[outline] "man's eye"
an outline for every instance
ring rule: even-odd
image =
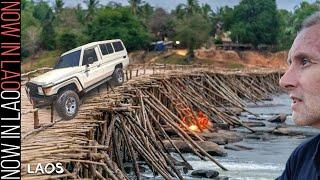
[[[301,60],[301,64],[304,66],[310,63],[310,60],[308,58],[304,58]]]

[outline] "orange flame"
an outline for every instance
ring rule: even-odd
[[[208,117],[201,111],[200,111],[195,115],[189,111],[188,114],[188,116],[183,117],[182,120],[187,125],[190,130],[199,132],[203,130],[204,129],[206,129],[209,123]]]
[[[209,121],[206,115],[201,111],[198,112],[198,117],[197,122],[198,120],[198,124],[200,127],[198,128],[202,129],[205,129],[209,122]]]
[[[192,125],[187,128],[190,129],[190,130],[199,132],[200,130],[197,125]]]

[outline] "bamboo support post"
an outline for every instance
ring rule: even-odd
[[[129,153],[132,159],[133,167],[134,165],[134,170],[137,180],[140,180],[141,178],[139,167],[136,159],[136,155],[135,155],[133,150],[131,141],[129,139],[129,135],[127,131],[126,127],[124,123],[123,119],[122,117],[121,124],[123,130],[124,138],[124,139],[127,145],[128,145]]]
[[[140,125],[134,120],[130,121],[130,122],[134,123],[140,130],[143,134],[145,136],[149,139],[152,145],[152,146],[149,147],[153,148],[154,146],[154,151],[160,152],[160,153],[164,159],[165,162],[169,164],[169,165],[180,179],[184,179],[182,177],[171,161],[169,160],[167,156],[160,147],[162,147],[158,143],[156,139],[156,137],[151,137],[153,136],[148,134],[150,133],[148,132]],[[173,175],[173,173],[169,173],[172,175]],[[162,140],[160,139],[159,139],[160,141]],[[152,130],[154,129],[150,129]],[[151,132],[153,131],[149,131]]]
[[[50,113],[51,123],[55,122],[54,121],[54,106],[55,105],[51,104],[51,109]]]
[[[34,129],[36,129],[40,127],[39,125],[39,121],[38,110],[37,110],[33,112],[34,116]]]
[[[127,82],[129,80],[128,75],[128,70],[125,71],[125,75]]]
[[[130,69],[129,74],[130,78],[129,76],[129,79],[132,79],[132,69]]]

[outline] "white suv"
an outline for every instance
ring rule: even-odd
[[[26,84],[26,91],[30,101],[36,107],[43,107],[53,104],[56,110],[61,117],[67,120],[74,118],[78,112],[79,106],[79,95],[87,92],[113,78],[116,85],[120,85],[124,82],[123,70],[121,70],[129,64],[129,58],[125,47],[123,43],[119,38],[114,40],[109,40],[89,43],[71,50],[62,54],[53,70],[32,79]]]

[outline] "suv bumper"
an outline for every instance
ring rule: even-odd
[[[31,103],[35,108],[39,108],[47,106],[49,106],[56,100],[57,96],[56,95],[50,96],[36,95],[29,98],[29,99]]]
[[[26,85],[26,93],[28,98],[33,106],[37,108],[41,108],[42,107],[51,105],[56,99],[57,97],[57,95],[48,96],[42,95],[37,94],[37,91],[38,85],[31,83],[28,82]]]

